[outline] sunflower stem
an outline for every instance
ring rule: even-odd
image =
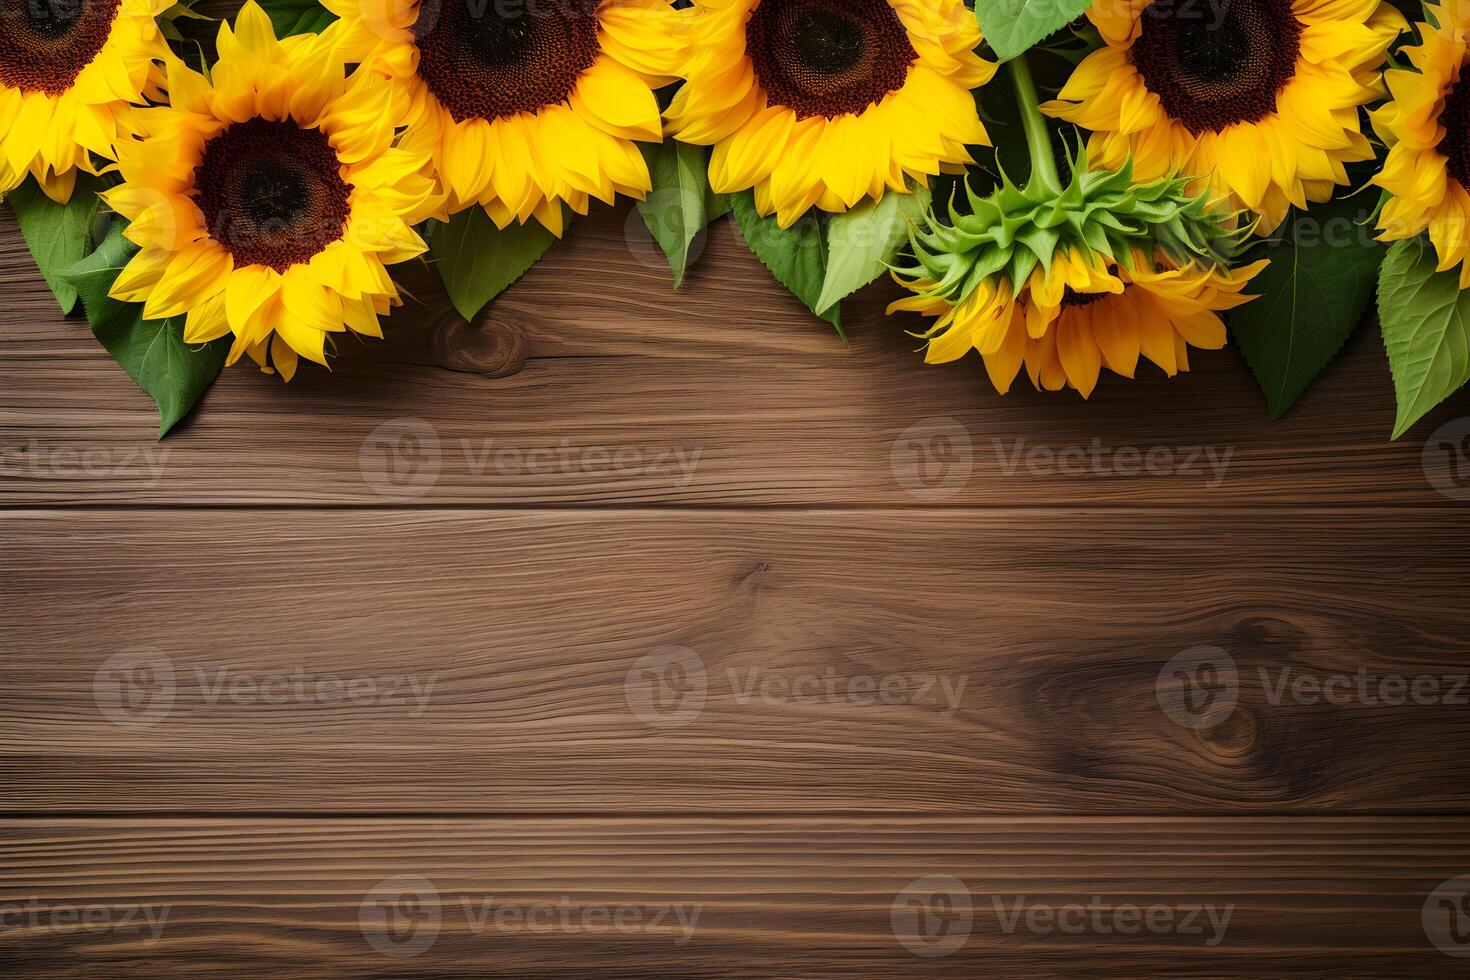
[[[1046,122],[1039,108],[1036,89],[1024,54],[1007,62],[1011,75],[1026,137],[1032,167],[1029,183],[1040,182],[1046,189],[1058,194],[1063,191]]]

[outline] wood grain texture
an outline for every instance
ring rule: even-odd
[[[1466,616],[1470,524],[1463,488],[1433,489],[1424,440],[1470,407],[1463,392],[1392,444],[1393,393],[1379,338],[1365,330],[1285,421],[1273,423],[1237,354],[1197,352],[1192,375],[1105,381],[1094,396],[991,392],[976,361],[925,369],[878,285],[847,308],[848,348],[781,291],[723,222],[682,292],[629,208],[591,217],[472,326],[453,315],[429,266],[400,270],[414,297],[383,343],[351,345],[328,373],[309,369],[290,387],[250,370],[228,370],[196,416],[159,445],[154,409],[76,320],[62,320],[6,214],[0,217],[0,971],[6,977],[719,978],[723,977],[1463,977],[1465,962],[1434,948],[1422,919],[1427,895],[1470,869]],[[1198,905],[1231,912],[1224,930],[1194,913],[1187,932],[1007,927],[1008,914],[1077,906],[1164,911],[1176,926]],[[917,957],[894,935],[894,905],[923,912],[957,943],[948,956]],[[409,959],[384,953],[383,915],[409,925],[439,916],[434,942]],[[966,934],[941,904],[906,889],[933,875],[957,880],[974,912]],[[1291,683],[1364,676],[1377,698],[1332,703]],[[406,883],[421,889],[416,910],[388,901]],[[1437,683],[1425,704],[1404,696],[1421,677]]]
[[[0,954],[18,977],[55,978],[190,976],[315,977],[951,977],[1186,976],[1463,977],[1463,963],[1432,948],[1420,920],[1425,899],[1439,884],[1470,869],[1470,828],[1461,820],[823,820],[780,818],[763,821],[562,819],[290,821],[78,820],[0,822],[0,905],[19,926],[0,931]],[[958,881],[947,886],[972,905],[968,934],[950,919],[946,956],[915,957],[895,938],[892,910],[916,881],[940,873]],[[1108,910],[1099,929],[1091,915],[1077,934],[1011,917],[1021,909],[1095,904]],[[1173,913],[1132,935],[1112,930],[1115,909],[1158,907]],[[390,944],[384,920],[406,887],[420,900]],[[55,909],[102,907],[92,928],[52,924]],[[124,909],[151,910],[157,935],[142,916],[124,924]],[[918,941],[902,917],[897,932]]]
[[[968,444],[968,468],[937,494],[922,481],[917,502],[993,506],[1209,506],[1405,504],[1455,506],[1433,490],[1422,471],[1423,440],[1443,422],[1467,412],[1470,396],[1458,394],[1398,443],[1389,443],[1394,398],[1380,339],[1366,329],[1286,420],[1268,424],[1260,394],[1234,351],[1196,352],[1194,373],[1171,380],[1146,368],[1138,381],[1106,380],[1089,403],[1072,393],[990,391],[978,360],[925,369],[906,332],[920,321],[882,316],[892,286],[876,286],[848,305],[848,348],[779,288],[724,222],[717,226],[689,284],[677,293],[632,210],[595,213],[471,327],[455,317],[430,269],[409,264],[401,272],[417,299],[393,318],[386,343],[349,343],[330,372],[308,369],[290,386],[246,368],[227,371],[195,419],[159,446],[153,408],[77,321],[63,321],[30,265],[8,215],[0,225],[0,284],[8,293],[0,318],[0,505],[71,505],[98,503],[321,504],[358,506],[665,504],[911,506],[914,465],[942,466],[956,451],[942,440],[932,460],[912,457],[956,426]],[[437,439],[435,479],[406,488],[364,478],[363,463],[407,431]],[[158,467],[130,465],[144,450],[163,454]],[[1143,463],[1151,450],[1163,454],[1151,474]],[[660,461],[696,458],[692,471]]]
[[[0,807],[13,810],[756,812],[857,810],[978,812],[1441,811],[1470,803],[1462,764],[1470,745],[1464,616],[1470,515],[1403,511],[1288,512],[851,511],[661,512],[221,511],[12,512],[5,518],[11,550],[0,593],[0,757],[10,777],[0,789]],[[1204,644],[1227,649],[1237,668],[1239,705],[1222,719],[1174,720],[1161,709],[1159,675],[1171,657]],[[155,725],[114,724],[99,696],[118,706],[114,658],[139,649],[163,655],[174,672],[173,699]],[[1299,703],[1280,683],[1357,674],[1443,678],[1439,703]],[[691,650],[704,679],[651,687],[667,664],[644,661],[671,644]],[[361,678],[361,704],[317,678]],[[886,703],[868,686],[890,680]]]

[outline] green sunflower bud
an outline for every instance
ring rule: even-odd
[[[1162,253],[1183,266],[1191,261],[1227,266],[1249,229],[1240,227],[1239,214],[1213,208],[1206,197],[1187,192],[1192,178],[1172,176],[1134,184],[1130,159],[1118,171],[1091,170],[1083,149],[1070,162],[1071,179],[1059,193],[1045,181],[1034,180],[1022,189],[1002,173],[1000,188],[982,198],[964,181],[969,213],[962,213],[952,197],[947,221],[931,209],[922,225],[910,232],[910,262],[896,264],[893,271],[902,278],[932,281],[922,292],[959,304],[987,279],[999,275],[1019,289],[1038,265],[1049,272],[1053,256],[1073,249],[1102,256],[1129,269],[1135,249],[1149,256]]]

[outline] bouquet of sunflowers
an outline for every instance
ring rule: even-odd
[[[727,214],[776,280],[840,333],[842,301],[887,273],[905,290],[889,308],[933,364],[976,355],[1000,394],[1024,375],[1035,387],[1090,395],[1107,374],[1132,377],[1145,361],[1171,375],[1188,370],[1190,348],[1219,349],[1233,336],[1279,416],[1329,362],[1378,296],[1378,317],[1398,398],[1397,436],[1470,377],[1470,96],[1458,86],[1470,35],[1470,0],[1403,8],[1382,0],[580,0],[252,0],[222,24],[172,0],[0,0],[0,187],[64,312],[82,307],[96,336],[158,404],[167,432],[225,366],[245,359],[285,379],[333,356],[338,335],[379,336],[402,300],[391,267],[424,256],[434,263],[457,310],[469,320],[533,265],[593,203],[633,197],[680,285],[704,227]]]

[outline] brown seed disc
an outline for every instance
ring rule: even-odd
[[[1234,123],[1259,121],[1275,112],[1277,95],[1295,74],[1302,27],[1292,14],[1291,0],[1233,0],[1223,5],[1207,0],[1156,0],[1142,12],[1142,32],[1131,48],[1131,58],[1149,90],[1158,95],[1167,114],[1195,134],[1218,131]]]
[[[589,0],[425,0],[414,31],[419,54],[418,75],[458,123],[473,118],[500,119],[566,102],[581,75],[595,63],[600,51],[595,4]]]
[[[904,85],[917,54],[900,19],[887,0],[763,0],[750,17],[746,30],[747,51],[759,82],[771,102],[794,110],[798,118],[827,117],[861,113]]]
[[[232,253],[237,266],[264,265],[282,273],[292,265],[304,263],[343,235],[350,212],[350,187],[341,177],[339,160],[326,135],[319,130],[302,128],[293,122],[256,119],[232,125],[208,141],[194,176],[194,200],[204,214],[209,235]]]
[[[91,63],[107,42],[121,0],[0,0],[0,84],[25,91],[38,91],[57,96],[67,91],[84,68]]]

